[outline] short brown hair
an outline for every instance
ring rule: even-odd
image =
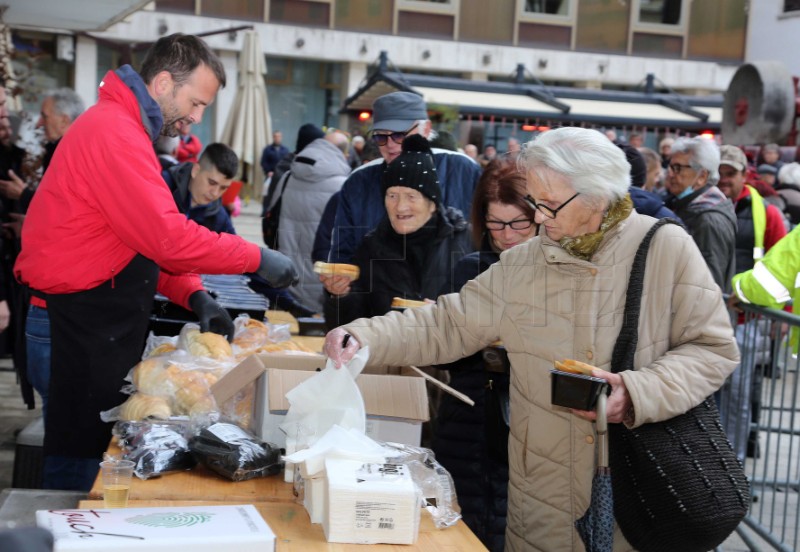
[[[180,85],[186,82],[194,70],[202,64],[209,67],[223,89],[226,83],[226,76],[224,68],[217,55],[210,49],[206,43],[196,36],[176,33],[159,39],[148,51],[142,64],[140,75],[145,84],[149,84],[156,75],[162,71],[166,71],[171,74],[176,85]]]
[[[526,178],[517,165],[517,155],[504,155],[494,159],[486,166],[478,182],[473,196],[471,218],[473,241],[478,248],[482,247],[482,242],[486,232],[486,219],[489,203],[496,202],[516,206],[532,220],[534,219],[535,211],[523,198],[527,195]]]

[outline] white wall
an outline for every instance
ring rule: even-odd
[[[793,76],[800,76],[800,57],[798,53],[800,49],[800,12],[783,14],[783,0],[751,0],[750,7],[746,48],[746,61],[750,62],[770,60],[782,61]]]

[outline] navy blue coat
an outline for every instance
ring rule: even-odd
[[[475,401],[473,408],[448,394],[443,394],[437,417],[433,448],[437,459],[450,473],[453,478],[464,521],[491,552],[503,552],[505,539],[508,475],[507,450],[507,433],[498,430],[498,396],[508,396],[510,375],[486,371],[482,354],[480,352],[448,365],[438,366],[450,372],[450,385]],[[487,269],[500,258],[494,251],[485,250],[468,254],[458,262],[455,268],[452,286],[456,290]]]
[[[378,223],[385,217],[384,192],[381,181],[385,163],[382,159],[376,159],[352,172],[342,187],[336,213],[331,242],[330,262],[352,263],[356,250],[368,232],[377,227]],[[448,207],[453,207],[464,213],[469,213],[474,190],[481,172],[480,166],[466,155],[456,152],[434,148],[433,153],[442,193],[441,204]]]

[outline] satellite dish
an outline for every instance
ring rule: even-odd
[[[721,130],[723,143],[737,145],[751,145],[783,142],[793,127],[795,116],[796,95],[793,80],[787,69],[780,61],[764,61],[744,64],[734,74],[724,98]]]

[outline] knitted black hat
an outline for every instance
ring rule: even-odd
[[[404,139],[402,146],[402,153],[390,163],[385,166],[382,178],[382,184],[384,192],[390,187],[397,186],[405,186],[416,190],[438,205],[441,200],[441,191],[433,156],[428,140],[420,135],[411,135]]]
[[[627,160],[631,166],[630,177],[631,175],[631,183],[633,186],[642,188],[647,178],[647,167],[643,156],[636,148],[625,144],[617,144],[620,149],[622,149],[626,156]]]
[[[301,126],[298,130],[295,153],[299,153],[301,151],[313,141],[319,138],[323,138],[325,134],[320,128],[310,123],[308,123]]]

